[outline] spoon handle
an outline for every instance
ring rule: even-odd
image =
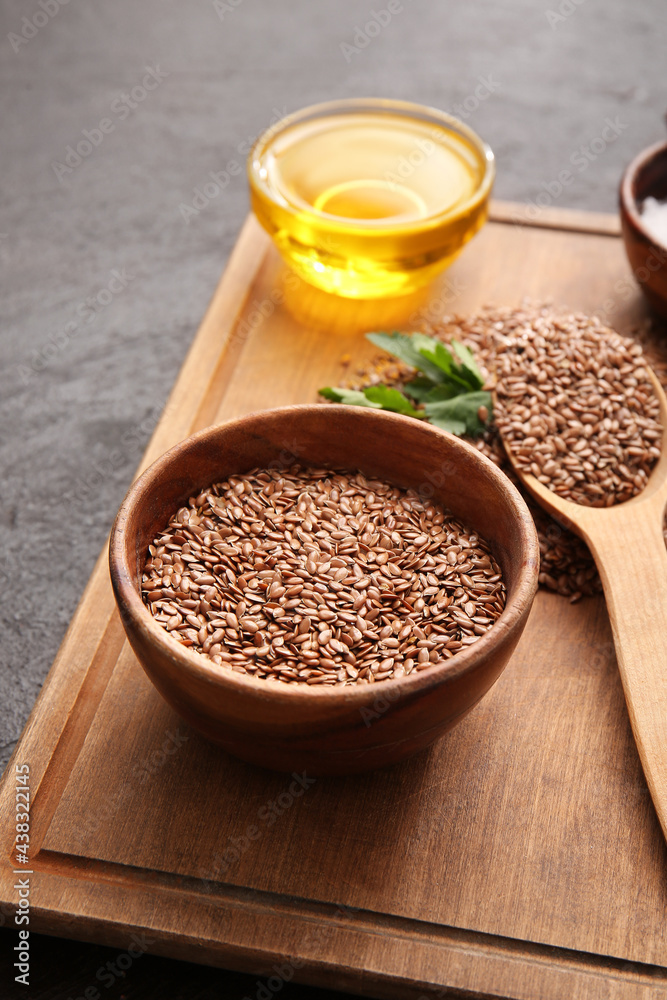
[[[667,839],[667,552],[662,526],[665,498],[654,497],[653,502],[640,505],[628,504],[609,509],[604,519],[583,516],[579,518],[579,525],[594,555],[602,581],[611,624],[618,663],[633,732],[652,799],[664,834]]]

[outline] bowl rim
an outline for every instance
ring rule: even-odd
[[[227,687],[256,698],[286,705],[323,698],[334,707],[363,706],[384,696],[389,701],[416,694],[475,669],[499,645],[521,627],[529,611],[537,589],[539,566],[539,546],[535,524],[525,501],[515,486],[496,465],[468,443],[449,433],[407,416],[386,411],[359,409],[358,418],[380,420],[387,423],[387,433],[395,432],[400,427],[411,428],[412,432],[446,436],[454,450],[461,449],[469,455],[506,495],[516,520],[522,555],[513,592],[501,614],[483,636],[448,659],[436,662],[427,670],[373,684],[322,686],[318,685],[269,683],[265,680],[221,668],[203,654],[181,647],[153,617],[132,582],[132,571],[125,557],[127,523],[137,502],[174,463],[179,463],[190,448],[208,439],[215,440],[228,429],[250,424],[260,415],[264,421],[270,413],[275,420],[301,413],[304,418],[315,409],[320,411],[324,404],[294,404],[285,406],[253,411],[241,417],[208,427],[185,438],[160,456],[133,482],[120,507],[112,528],[109,543],[109,568],[116,602],[122,618],[129,617],[133,625],[174,665],[194,678]],[[355,419],[355,408],[341,404],[325,404]]]
[[[319,222],[326,221],[327,226],[334,230],[340,228],[348,231],[352,228],[360,234],[378,238],[399,232],[422,233],[454,221],[477,208],[488,198],[495,178],[495,157],[491,148],[470,126],[448,113],[428,105],[391,98],[362,97],[320,102],[291,112],[262,132],[253,143],[246,162],[248,180],[253,193],[262,200],[278,205],[294,219],[309,217]],[[391,113],[397,111],[424,122],[430,121],[462,136],[478,154],[480,163],[484,165],[484,171],[479,183],[469,198],[443,211],[420,220],[413,219],[405,222],[366,219],[358,220],[345,218],[317,210],[310,206],[276,198],[255,167],[257,156],[278,136],[297,123],[320,117],[324,118],[345,112],[358,113]]]
[[[667,141],[661,141],[646,148],[636,155],[626,168],[622,176],[619,188],[619,198],[622,218],[635,230],[636,235],[640,236],[655,249],[663,253],[667,252],[667,247],[657,242],[655,238],[644,225],[639,205],[633,193],[633,185],[639,173],[653,160],[662,154],[667,156]]]

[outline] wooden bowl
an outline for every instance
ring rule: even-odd
[[[501,673],[523,631],[537,586],[539,551],[534,523],[523,499],[507,477],[470,445],[415,419],[381,411],[337,405],[302,405],[259,412],[198,433],[164,454],[133,484],[117,515],[110,539],[110,569],[115,596],[127,636],[143,668],[165,699],[185,721],[235,756],[272,769],[317,775],[352,773],[391,764],[422,750],[455,724],[481,699]],[[474,644],[422,672],[370,685],[331,687],[275,684],[218,667],[201,654],[183,647],[154,620],[140,597],[141,572],[150,542],[179,507],[210,484],[256,467],[296,462],[334,468],[352,468],[405,488],[411,487],[443,504],[487,540],[503,572],[508,591],[506,608],[488,632]]]
[[[621,221],[627,255],[634,274],[651,306],[662,316],[667,318],[667,248],[656,241],[645,226],[640,210],[640,205],[646,197],[652,196],[660,200],[667,200],[667,143],[660,143],[645,150],[636,157],[626,169],[620,185],[619,198]]]

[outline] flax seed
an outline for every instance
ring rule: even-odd
[[[524,424],[532,431],[530,405],[519,414],[523,397],[533,394],[538,416],[541,412],[550,431],[545,435],[532,434],[533,443],[524,454],[528,461],[535,460],[534,450],[563,469],[574,468],[579,476],[564,474],[558,484],[564,495],[589,504],[596,501],[604,507],[625,500],[645,487],[648,475],[658,457],[662,431],[656,424],[655,396],[642,368],[648,364],[667,391],[667,346],[661,325],[647,319],[621,339],[618,352],[608,351],[608,368],[603,368],[597,346],[600,337],[605,341],[609,333],[598,318],[569,313],[559,313],[551,307],[526,303],[518,308],[487,307],[468,317],[446,316],[422,327],[424,332],[449,344],[454,337],[470,347],[490,387],[498,377],[505,387],[501,407],[505,407],[513,451],[526,436]],[[602,591],[594,561],[582,540],[559,526],[517,482],[535,520],[540,543],[542,568],[551,580],[541,579],[541,584],[573,600]],[[588,353],[571,353],[583,369],[556,369],[563,384],[562,392],[550,386],[554,372],[546,368],[550,380],[539,382],[529,363],[539,360],[534,339],[552,337],[589,343]],[[484,434],[470,443],[504,470],[516,483],[516,478],[508,462],[497,429],[493,422]],[[581,454],[572,450],[579,438],[591,447],[593,471],[563,461]],[[498,371],[503,355],[527,343],[518,367],[507,373]],[[617,479],[610,472],[620,462],[636,474],[632,480]],[[632,420],[623,415],[614,423],[626,397],[634,395],[634,406],[628,406]],[[401,384],[413,375],[406,367],[390,384]],[[556,472],[544,463],[540,468],[556,487]],[[605,413],[598,426],[583,419],[585,415],[597,415],[599,410]],[[362,372],[350,387],[355,388],[368,384]],[[577,385],[582,394],[583,405],[574,397]],[[640,412],[645,412],[646,423],[642,424]],[[664,527],[667,541],[667,520]]]
[[[412,490],[404,491],[356,474],[293,468],[279,470],[257,470],[212,486],[179,511],[150,548],[143,576],[144,599],[157,620],[180,644],[207,656],[219,667],[283,683],[337,685],[375,683],[403,676],[453,655],[451,643],[455,631],[459,648],[476,641],[503,611],[505,594],[498,567],[485,544],[447,513]],[[475,614],[480,595],[488,598],[482,618]],[[442,578],[454,595],[448,598]]]
[[[659,405],[648,375],[646,359],[637,343],[601,325],[598,320],[568,316],[558,320],[542,315],[509,334],[496,354],[496,424],[505,442],[512,450],[520,467],[534,475],[560,497],[588,506],[609,506],[626,501],[637,494],[657,461],[651,450],[653,440],[660,440]],[[557,434],[538,440],[530,435],[534,418],[527,424],[514,419],[528,409],[532,413],[545,413]],[[553,400],[562,398],[567,405],[546,403],[536,386],[548,383]],[[598,469],[607,468],[612,477],[604,490],[598,482]],[[517,394],[513,380],[520,375],[524,392]],[[569,456],[559,446],[557,438],[568,444]],[[610,455],[609,431],[615,444]],[[526,361],[529,348],[536,356]],[[577,412],[579,419],[567,415]]]

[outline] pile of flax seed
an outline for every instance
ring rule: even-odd
[[[656,397],[651,395],[644,365],[649,364],[667,391],[667,340],[649,321],[627,337],[619,335],[596,318],[529,303],[517,308],[487,306],[469,317],[449,316],[421,327],[423,332],[449,343],[454,337],[468,345],[487,379],[487,387],[495,387],[500,401],[495,411],[504,433],[525,445],[526,468],[561,495],[589,505],[603,506],[628,499],[642,488],[659,455],[661,434]],[[506,473],[520,488],[536,522],[541,550],[540,584],[574,601],[602,590],[596,566],[585,544],[551,518],[519,484],[508,461],[495,421],[481,437],[468,440]],[[347,378],[351,388],[383,382],[401,387],[415,372],[385,355]],[[545,384],[559,366],[570,382],[561,384],[560,393],[551,393],[541,413],[540,384]],[[522,425],[533,418],[540,434],[545,419],[547,434],[540,438],[529,434]],[[530,452],[536,448],[545,462],[534,466]],[[607,386],[593,385],[602,372]],[[601,421],[593,419],[599,406]],[[623,440],[614,439],[620,428]],[[553,461],[545,473],[544,463]]]
[[[506,591],[499,568],[484,540],[439,506],[415,493],[358,474],[295,466],[254,471],[214,484],[174,514],[164,531],[151,543],[142,581],[143,598],[156,620],[181,644],[209,657],[215,664],[270,681],[315,685],[368,684],[422,671],[476,642],[492,625],[505,607]]]

